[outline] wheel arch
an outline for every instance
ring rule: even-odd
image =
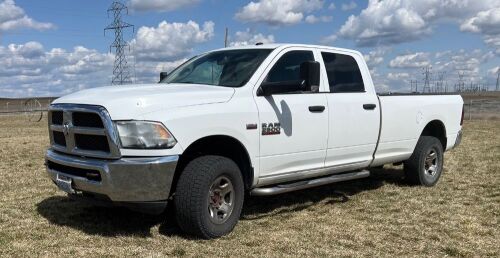
[[[225,135],[211,135],[209,136],[205,136],[196,140],[189,145],[180,156],[177,165],[172,183],[172,186],[169,195],[170,197],[174,192],[179,178],[187,164],[192,160],[198,157],[206,155],[218,155],[226,157],[234,161],[238,166],[242,174],[245,186],[245,189],[249,189],[252,185],[254,178],[254,171],[249,153],[241,141],[231,136]]]
[[[443,151],[446,150],[447,143],[446,128],[444,124],[441,120],[436,119],[427,123],[425,127],[423,128],[421,133],[420,136],[431,136],[435,137],[440,141],[443,148]]]

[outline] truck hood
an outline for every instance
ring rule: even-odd
[[[128,119],[135,119],[139,118],[144,114],[156,111],[181,107],[206,104],[229,102],[235,91],[233,88],[208,85],[190,84],[141,84],[139,85],[132,85],[110,86],[84,90],[64,96],[55,100],[52,104],[85,104],[102,106],[106,108],[113,120]]]

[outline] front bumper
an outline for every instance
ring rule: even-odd
[[[151,204],[155,206],[166,204],[172,183],[177,162],[179,157],[175,156],[128,158],[123,158],[115,160],[107,160],[81,157],[59,153],[49,148],[45,155],[47,172],[51,180],[55,182],[58,174],[72,179],[72,186],[78,195],[94,195],[104,197],[114,203],[120,204]],[[100,175],[100,180],[92,180],[82,175],[81,171],[98,171]],[[72,170],[80,172],[74,174]]]

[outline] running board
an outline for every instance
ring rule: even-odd
[[[363,178],[370,176],[370,172],[367,170],[359,171],[341,174],[332,175],[330,176],[301,181],[293,183],[287,184],[282,184],[268,187],[256,188],[250,191],[250,194],[254,196],[264,196],[280,194],[289,192],[299,190],[315,187],[332,183],[345,181]]]

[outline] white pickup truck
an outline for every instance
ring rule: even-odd
[[[62,97],[54,101],[49,110],[49,131],[51,146],[46,153],[47,172],[53,182],[72,197],[155,212],[165,210],[168,201],[173,201],[177,221],[181,229],[190,234],[204,238],[215,238],[231,232],[237,223],[242,209],[245,193],[252,195],[272,195],[335,182],[368,177],[370,168],[403,161],[407,182],[418,185],[433,186],[439,179],[443,166],[443,152],[456,146],[460,143],[464,101],[457,95],[376,94],[364,57],[358,51],[320,46],[281,44],[260,45],[230,48],[212,51],[192,58],[167,75],[163,72],[159,84],[102,87],[85,90]]]

